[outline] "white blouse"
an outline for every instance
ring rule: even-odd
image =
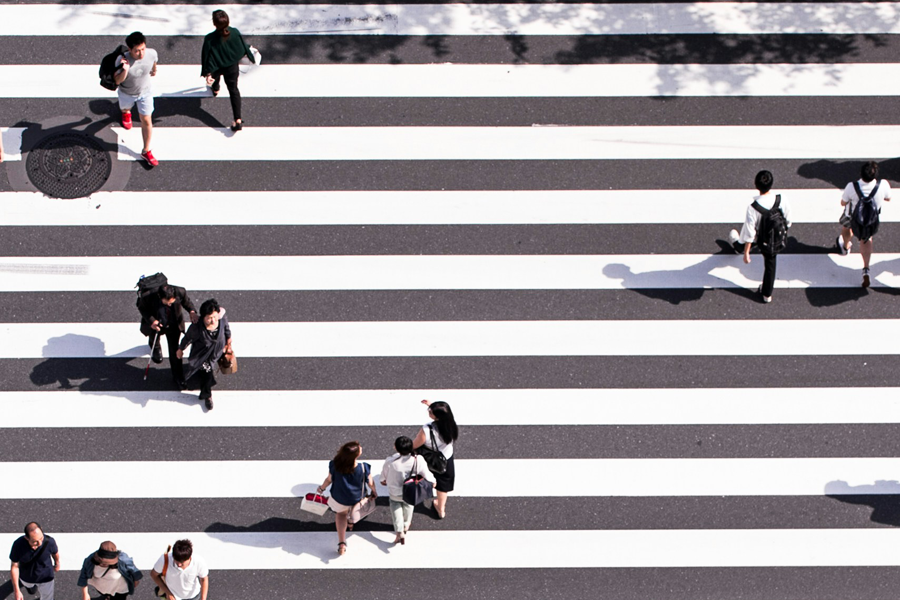
[[[445,443],[444,442],[436,426],[432,421],[424,425],[422,429],[425,437],[425,446],[440,451],[448,460],[453,454],[453,442]],[[436,449],[432,444],[430,430],[433,430],[435,443],[437,444]]]

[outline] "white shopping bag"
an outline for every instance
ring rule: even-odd
[[[246,56],[242,57],[239,62],[239,68],[241,73],[245,74],[249,72],[256,66],[261,65],[261,54],[256,48],[251,46],[250,49],[251,53],[254,57],[255,61],[255,64],[250,62],[249,58]]]

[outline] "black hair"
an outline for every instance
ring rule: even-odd
[[[401,436],[396,439],[394,444],[395,448],[400,455],[405,456],[410,455],[413,450],[413,441],[409,437],[405,436]]]
[[[171,299],[175,297],[175,293],[174,289],[170,286],[168,284],[160,286],[157,293],[160,299],[165,300]]]
[[[191,558],[193,549],[191,541],[187,539],[179,540],[174,543],[172,550],[173,559],[178,562],[182,562],[190,558]]]
[[[25,525],[23,531],[26,536],[29,536],[33,532],[38,529],[43,530],[43,529],[39,523],[35,521],[32,521]]]
[[[767,170],[763,170],[758,172],[755,178],[755,188],[762,194],[764,194],[771,190],[774,182],[774,178],[771,172]]]
[[[352,441],[342,445],[338,452],[333,459],[333,464],[336,470],[344,475],[348,475],[354,472],[354,463],[361,453],[361,448],[358,441]]]
[[[867,183],[870,182],[876,178],[879,170],[878,163],[874,161],[868,161],[862,165],[861,172],[861,177],[863,181]]]
[[[125,40],[126,46],[131,49],[141,44],[146,43],[146,39],[144,35],[139,31],[135,31],[127,36]]]
[[[458,437],[459,431],[450,407],[446,402],[440,401],[432,402],[429,406],[431,412],[435,419],[436,428],[442,440],[448,444],[454,442]]]
[[[204,301],[201,305],[200,310],[200,314],[201,318],[209,315],[215,312],[218,312],[220,308],[218,303],[215,298]]]
[[[227,38],[230,34],[230,20],[226,12],[222,10],[215,10],[212,14],[213,22],[216,29],[223,37]]]

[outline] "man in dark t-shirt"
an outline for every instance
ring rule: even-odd
[[[60,562],[57,544],[53,538],[44,534],[39,524],[35,522],[29,522],[24,529],[24,535],[16,539],[13,544],[10,553],[11,567],[10,571],[15,600],[23,600],[23,596],[20,586],[24,587],[32,595],[36,594],[43,600],[53,600],[54,594],[54,582],[55,572],[60,570]]]

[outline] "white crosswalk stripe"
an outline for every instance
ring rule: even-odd
[[[900,29],[900,2],[762,3],[229,4],[17,4],[0,0],[0,121],[5,179],[0,182],[0,432],[0,546],[12,544],[24,522],[37,518],[57,540],[64,558],[56,594],[69,595],[82,558],[111,538],[147,572],[166,545],[188,536],[211,567],[215,598],[334,596],[330,570],[342,570],[374,600],[396,597],[396,569],[426,581],[448,600],[485,596],[731,598],[751,589],[774,600],[808,589],[812,595],[870,600],[892,580],[898,563],[893,505],[900,494],[898,333],[890,302],[900,284],[894,206],[884,207],[867,291],[861,290],[859,244],[845,257],[834,252],[841,189],[867,159],[881,160],[884,178],[896,177],[900,127],[887,104],[900,93],[900,65],[889,52]],[[159,271],[189,290],[195,303],[216,295],[227,308],[240,370],[219,378],[213,410],[205,410],[195,387],[178,392],[163,363],[144,380],[148,343],[119,308],[134,303],[134,280]],[[397,435],[414,436],[428,418],[420,400],[448,401],[462,426],[455,453],[458,476],[445,520],[417,513],[407,548],[395,544],[380,471]],[[77,200],[55,200],[22,183],[43,124],[74,113],[73,126],[103,129],[110,156],[131,178]],[[122,130],[112,93],[97,86],[97,66],[106,44],[139,28],[160,53],[153,149],[161,166],[143,170],[140,129]],[[300,498],[322,482],[334,451],[350,438],[360,440],[384,504],[349,536],[350,553],[338,558],[332,520],[299,511]],[[756,303],[763,259],[746,264],[723,242],[747,212],[754,172],[770,167],[792,209],[792,245],[779,257],[775,305]],[[240,76],[248,127],[232,134],[227,90],[215,101],[184,48],[198,51],[217,7],[263,52],[265,63]],[[64,178],[74,155],[64,147],[42,166]],[[494,48],[460,59],[458,47]],[[329,124],[316,122],[317,109],[333,113]],[[585,237],[605,238],[585,251]]]

